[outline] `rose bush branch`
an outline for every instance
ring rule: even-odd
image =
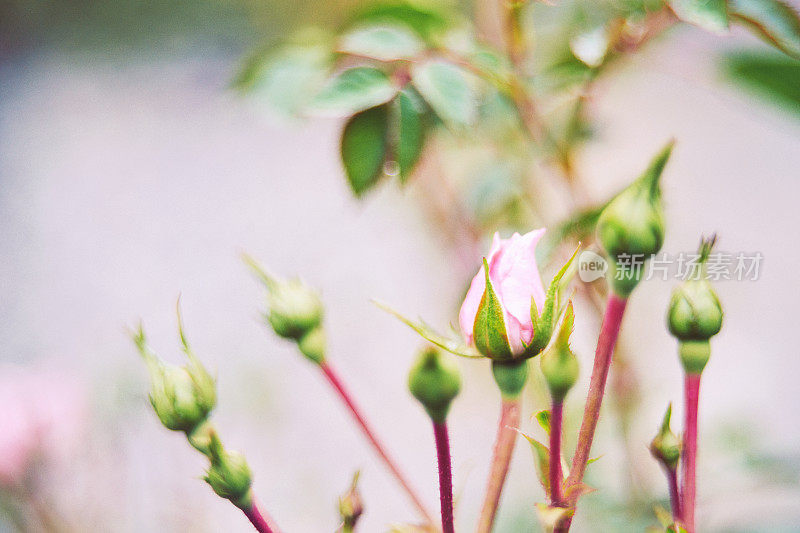
[[[588,462],[601,407],[613,353],[629,296],[640,280],[645,259],[658,252],[663,244],[664,234],[664,223],[659,180],[671,153],[673,143],[669,143],[653,160],[642,176],[610,202],[600,215],[597,225],[598,238],[610,261],[610,273],[613,277],[597,345],[586,403],[570,473],[565,483],[567,490],[581,483]],[[580,491],[575,491],[569,503],[573,508],[577,503]],[[568,521],[564,529],[569,530]]]
[[[142,325],[133,335],[133,340],[149,371],[151,382],[150,402],[159,420],[167,429],[184,433],[189,443],[209,459],[209,467],[204,478],[217,495],[228,500],[241,510],[259,533],[279,533],[279,529],[268,515],[257,506],[251,487],[252,475],[243,454],[225,449],[213,425],[208,419],[217,402],[216,384],[214,379],[191,350],[185,335],[179,310],[178,315],[178,330],[183,350],[188,360],[187,364],[182,367],[164,362],[148,347]]]
[[[353,418],[370,444],[411,500],[421,517],[429,523],[434,523],[432,515],[377,435],[350,393],[339,375],[327,360],[325,331],[322,323],[323,313],[322,304],[317,293],[298,279],[282,280],[268,273],[251,257],[244,255],[243,260],[263,283],[267,291],[268,310],[264,315],[266,321],[277,335],[294,341],[303,355],[318,367],[331,387],[349,410]]]

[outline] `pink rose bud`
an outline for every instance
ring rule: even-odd
[[[545,303],[545,290],[538,268],[535,255],[535,248],[546,229],[538,229],[521,236],[517,232],[509,239],[501,239],[498,233],[495,233],[491,250],[486,262],[489,270],[489,280],[502,309],[508,344],[514,354],[521,354],[534,336],[534,325],[531,317],[532,303],[536,305],[536,312],[540,314]],[[459,314],[460,327],[468,343],[474,345],[474,333],[476,318],[486,287],[486,276],[483,265],[472,281]]]

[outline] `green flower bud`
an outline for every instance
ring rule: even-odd
[[[710,355],[709,339],[720,331],[722,325],[723,313],[721,305],[715,292],[706,277],[706,262],[716,241],[715,235],[710,238],[701,240],[699,252],[699,270],[694,278],[686,281],[676,288],[671,299],[667,317],[669,331],[681,342],[680,353],[685,370],[690,373],[701,373]]]
[[[339,498],[338,507],[339,513],[342,520],[342,525],[340,529],[341,533],[349,533],[353,531],[358,521],[364,510],[363,501],[359,490],[357,486],[358,480],[360,476],[360,472],[356,472],[354,476],[349,489],[343,496]]]
[[[665,227],[659,180],[671,153],[673,143],[671,142],[655,157],[643,175],[613,199],[600,215],[597,225],[598,238],[610,258],[613,289],[621,296],[628,296],[640,280],[643,261],[660,250],[664,240]]]
[[[243,509],[249,507],[252,501],[251,487],[252,475],[246,460],[242,454],[232,451],[226,451],[216,433],[212,432],[210,436],[209,457],[211,463],[204,479],[211,487],[218,496],[229,500],[238,507]]]
[[[461,381],[458,369],[455,364],[444,358],[438,349],[431,347],[422,351],[409,373],[408,384],[410,392],[423,406],[434,422],[442,422],[446,419],[451,403],[460,391]]]
[[[251,258],[245,255],[243,259],[265,285],[268,291],[268,303],[269,309],[265,316],[275,333],[282,337],[298,340],[321,324],[323,313],[323,308],[318,295],[314,290],[298,279],[281,280],[271,275],[264,270]]]
[[[491,366],[493,377],[500,391],[503,398],[512,399],[517,398],[523,389],[527,381],[528,373],[527,359],[519,361],[493,361]]]
[[[577,359],[570,349],[569,340],[574,324],[574,313],[571,299],[568,303],[553,339],[543,352],[540,363],[542,371],[549,388],[552,399],[556,402],[561,402],[577,381],[579,370]]]
[[[269,310],[267,317],[270,324],[278,335],[287,338],[298,340],[321,324],[323,311],[320,299],[314,291],[298,279],[277,283],[270,289],[268,298]]]
[[[192,432],[205,421],[216,404],[216,387],[214,379],[202,365],[189,348],[184,336],[182,326],[179,329],[188,363],[182,367],[164,362],[153,353],[147,345],[143,328],[140,326],[133,339],[148,368],[152,385],[150,401],[161,423],[170,430],[183,431],[188,434]]]
[[[659,433],[655,437],[650,444],[650,450],[653,457],[669,470],[675,470],[680,459],[682,446],[681,441],[672,431],[670,427],[671,411],[671,402],[665,413]]]
[[[325,359],[326,345],[326,337],[325,332],[322,326],[319,326],[309,331],[298,340],[298,349],[311,361],[319,365],[323,363]]]

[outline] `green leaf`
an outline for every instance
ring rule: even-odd
[[[423,321],[415,321],[406,317],[386,304],[373,299],[374,304],[383,310],[391,314],[415,331],[426,340],[443,349],[456,355],[469,358],[482,358],[483,356],[478,353],[472,348],[464,344],[460,339],[456,340],[445,336],[437,332],[431,327]]]
[[[342,38],[338,50],[345,53],[367,57],[383,61],[390,61],[402,59],[410,59],[418,55],[425,49],[425,45],[415,33],[404,27],[397,25],[384,24],[358,28],[347,33]]]
[[[485,289],[477,312],[473,331],[474,343],[480,353],[495,360],[510,360],[513,354],[509,345],[502,306],[493,288],[489,275],[489,265],[484,257]]]
[[[724,56],[722,65],[727,77],[757,95],[783,108],[797,113],[800,118],[800,62],[777,53],[768,54],[749,52],[736,52]]]
[[[331,65],[332,55],[326,46],[287,46],[268,55],[262,50],[255,53],[246,60],[233,82],[233,86],[240,91],[264,97],[276,110],[289,115],[295,115],[301,112],[327,77]]]
[[[534,458],[534,460],[537,476],[544,489],[546,494],[550,494],[549,464],[550,453],[548,447],[526,434],[518,430],[515,430],[529,442]]]
[[[477,113],[477,105],[476,96],[469,75],[461,68],[451,63],[438,59],[434,59],[420,63],[416,63],[412,68],[412,81],[419,92],[442,120],[456,127],[465,127],[471,125],[475,120]]]
[[[723,33],[727,32],[729,25],[728,9],[727,0],[670,0],[670,6],[678,17],[682,20],[689,23],[694,24],[706,30],[716,33]]]
[[[539,424],[545,431],[549,436],[551,427],[550,418],[551,420],[551,414],[549,410],[542,410],[537,412],[535,416],[536,419]]]
[[[730,15],[735,19],[742,22],[772,45],[789,55],[800,59],[800,17],[794,7],[787,3],[780,0],[729,0]]]
[[[338,116],[347,116],[387,102],[395,96],[397,89],[387,75],[379,69],[368,67],[356,67],[342,71],[329,80],[311,102],[310,111],[315,114]]]
[[[341,154],[347,177],[351,187],[356,196],[361,196],[376,184],[383,174],[383,168],[387,150],[388,111],[386,106],[378,106],[354,115],[347,123],[344,129],[341,140]]]
[[[425,104],[413,89],[409,87],[401,91],[395,99],[394,111],[395,116],[394,145],[394,156],[398,164],[401,183],[405,183],[410,176],[421,154],[424,144],[428,126],[425,114]]]
[[[436,4],[431,3],[424,5],[418,2],[393,1],[376,3],[356,13],[352,20],[353,24],[374,23],[388,23],[401,24],[409,27],[428,42],[438,44],[442,35],[451,25],[450,21],[454,19],[453,14]]]

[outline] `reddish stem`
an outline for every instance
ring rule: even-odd
[[[446,422],[434,422],[433,426],[437,452],[441,514],[443,533],[454,533],[453,501],[452,484],[451,459],[448,430]]]
[[[272,518],[266,513],[262,513],[259,509],[254,499],[249,505],[241,510],[250,521],[256,530],[261,533],[279,533],[280,531]]]
[[[552,506],[560,507],[564,506],[562,486],[561,454],[562,442],[563,403],[560,401],[554,401],[552,405],[550,421],[549,460],[549,479],[551,502]]]
[[[577,484],[582,480],[588,460],[601,408],[606,382],[612,359],[613,350],[617,339],[627,302],[626,298],[621,297],[611,292],[609,295],[598,340],[588,394],[576,449],[573,459],[571,472],[567,480],[567,486]]]
[[[668,481],[671,505],[673,516],[673,520],[677,523],[683,523],[683,520],[681,512],[681,506],[680,495],[678,485],[677,472],[677,468],[671,468],[666,470],[666,473]]]
[[[572,469],[564,485],[567,489],[581,482],[587,465],[595,432],[599,418],[606,383],[614,349],[628,299],[611,292],[609,294],[596,350],[588,394],[576,448],[572,463]],[[568,532],[573,518],[569,517],[563,521],[555,530],[559,533]],[[574,491],[575,496],[570,497],[569,505],[575,507],[580,491]]]
[[[348,408],[364,434],[374,449],[406,492],[421,515],[427,522],[433,524],[434,520],[399,468],[390,456],[369,425],[337,374],[326,361],[319,365],[328,381]]]
[[[698,428],[698,406],[701,374],[687,374],[685,378],[685,400],[686,404],[683,461],[682,494],[682,503],[683,523],[689,533],[695,533],[696,482],[696,471]]]
[[[501,413],[487,488],[477,530],[478,533],[490,533],[492,529],[506,477],[509,469],[510,463],[517,437],[516,430],[519,426],[520,418],[520,398],[503,398]]]

